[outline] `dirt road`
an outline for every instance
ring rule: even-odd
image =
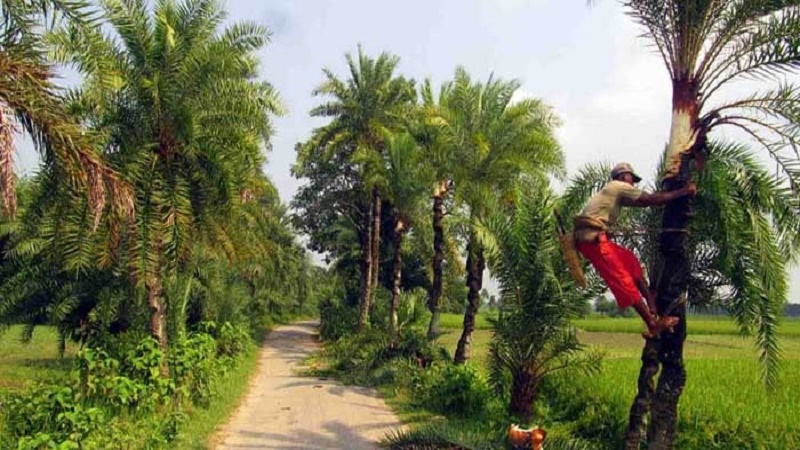
[[[330,449],[372,450],[378,448],[376,443],[387,432],[401,426],[399,421],[373,390],[343,386],[331,381],[296,376],[294,369],[309,355],[319,348],[314,339],[316,322],[303,322],[277,328],[268,335],[259,357],[259,371],[252,381],[246,397],[232,418],[219,435],[217,449],[271,449],[275,450]]]

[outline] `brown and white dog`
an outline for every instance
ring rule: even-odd
[[[515,450],[543,450],[543,443],[547,435],[546,431],[540,428],[522,429],[516,424],[511,424],[508,431],[508,437],[512,445]]]

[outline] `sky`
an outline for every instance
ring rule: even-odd
[[[420,81],[430,77],[436,86],[453,77],[456,66],[463,66],[475,78],[484,79],[490,75],[522,82],[518,97],[537,97],[554,107],[562,122],[557,134],[565,151],[568,174],[574,174],[584,163],[628,161],[652,184],[656,161],[668,137],[670,120],[670,81],[659,55],[639,35],[641,31],[626,14],[617,0],[599,0],[590,8],[585,0],[408,0],[401,2],[382,0],[226,0],[230,21],[253,20],[266,25],[273,31],[272,41],[261,53],[263,78],[271,82],[277,89],[289,113],[275,120],[276,133],[265,170],[279,189],[283,201],[289,202],[300,183],[289,172],[295,159],[294,144],[308,138],[313,128],[323,122],[308,116],[308,111],[323,99],[312,97],[312,90],[323,81],[322,67],[346,77],[345,53],[356,53],[359,43],[370,56],[385,51],[400,57],[399,72]],[[26,144],[19,153],[21,169],[28,171],[37,165],[35,155]],[[791,301],[800,303],[800,269],[792,269]]]

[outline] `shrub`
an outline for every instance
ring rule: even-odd
[[[235,357],[247,348],[249,336],[245,328],[224,324],[220,328],[210,322],[204,326],[216,335],[200,331],[173,341],[168,358],[172,377],[165,379],[160,376],[159,366],[162,354],[157,342],[149,337],[136,341],[129,336],[105,337],[94,342],[97,346],[84,349],[77,353],[67,386],[41,385],[27,391],[9,396],[4,407],[3,439],[0,446],[31,450],[44,448],[65,449],[129,449],[154,448],[168,444],[177,437],[180,425],[185,419],[183,408],[185,398],[197,405],[208,405],[216,383],[227,371]]]
[[[443,366],[435,365],[419,373],[412,382],[413,395],[419,405],[430,411],[442,414],[449,417],[481,417],[485,415],[491,398],[491,392],[487,382],[474,366],[468,364],[458,365],[447,364]]]
[[[320,338],[326,341],[336,341],[345,336],[352,333],[356,328],[357,324],[358,312],[355,307],[348,306],[330,298],[326,298],[319,303],[320,323]]]

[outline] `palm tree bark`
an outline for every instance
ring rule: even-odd
[[[0,106],[0,195],[3,199],[0,203],[0,217],[5,216],[13,220],[16,216],[17,199],[16,196],[16,178],[14,168],[14,136],[15,128],[11,120]]]
[[[660,248],[664,262],[662,275],[658,285],[657,308],[660,314],[675,316],[680,320],[673,333],[661,333],[658,357],[661,369],[652,410],[653,429],[649,441],[649,450],[664,450],[673,449],[678,417],[678,403],[686,382],[686,375],[683,359],[683,346],[686,336],[686,311],[684,297],[688,284],[690,264],[688,256],[688,235],[687,231],[692,214],[692,198],[682,198],[667,206],[664,212],[663,228],[671,231],[662,231],[660,238]],[[678,179],[670,179],[665,182],[666,190],[680,189],[685,185],[685,181]]]
[[[378,187],[373,187],[373,217],[371,250],[372,254],[372,269],[370,281],[370,294],[369,307],[374,307],[374,300],[377,292],[378,280],[381,266],[380,263],[380,248],[381,230],[382,208],[382,199]]]
[[[485,261],[483,251],[475,242],[475,238],[473,237],[468,249],[467,268],[468,301],[464,317],[462,334],[459,340],[454,358],[454,363],[459,364],[464,363],[471,358],[472,342],[472,336],[474,331],[476,316],[478,312],[480,299],[479,294],[482,287],[482,278],[485,267]]]
[[[683,359],[683,346],[686,336],[686,323],[685,294],[687,290],[690,268],[688,231],[694,212],[694,198],[686,196],[674,201],[665,207],[662,222],[662,230],[659,236],[659,248],[661,256],[660,273],[657,283],[656,307],[660,315],[678,316],[679,322],[673,333],[667,332],[661,333],[656,352],[661,371],[655,392],[652,396],[651,426],[648,432],[648,449],[653,450],[673,449],[678,417],[678,403],[686,382],[686,374]],[[698,117],[698,94],[697,84],[693,79],[679,79],[673,81],[673,112],[670,138],[667,149],[667,170],[662,186],[665,191],[673,191],[683,188],[690,180],[690,166],[691,160],[704,139]],[[629,431],[637,427],[636,420],[641,420],[640,411],[643,401],[637,408],[637,401],[641,402],[642,394],[640,385],[640,392],[632,407],[631,421]],[[652,360],[643,358],[642,373],[653,372]],[[628,438],[632,440],[634,435],[629,433]],[[630,440],[627,445],[632,446]]]
[[[659,369],[658,355],[659,347],[659,341],[648,339],[642,353],[642,365],[638,380],[638,392],[636,397],[630,410],[628,430],[626,430],[625,445],[625,450],[639,450],[645,418],[649,412],[653,397],[655,393],[655,377]]]
[[[371,203],[369,213],[366,217],[363,231],[359,233],[363,251],[360,266],[359,309],[358,326],[359,331],[365,329],[368,323],[369,307],[369,303],[371,296],[371,283],[373,266],[372,265],[372,239],[373,209]]]
[[[535,378],[529,368],[522,367],[512,372],[512,387],[509,412],[513,416],[517,417],[522,424],[528,425],[532,421],[534,410],[534,403],[537,393],[537,386]]]
[[[433,270],[433,281],[429,292],[428,307],[432,314],[429,325],[427,336],[428,340],[434,340],[440,333],[440,306],[443,289],[443,273],[442,266],[444,258],[444,252],[443,248],[444,240],[443,222],[444,216],[444,196],[447,191],[446,186],[446,182],[442,181],[434,191],[433,200],[433,217],[432,222],[434,234],[433,247],[434,251],[432,268]]]
[[[163,281],[161,275],[160,270],[156,269],[149,277],[145,286],[148,305],[151,314],[150,323],[150,330],[152,337],[158,341],[162,356],[159,366],[160,370],[160,375],[164,378],[169,377],[169,370],[166,358],[168,347],[166,307],[163,297]]]
[[[397,219],[393,232],[393,254],[392,277],[393,281],[392,286],[392,296],[390,314],[390,333],[392,346],[396,345],[398,336],[398,311],[400,304],[401,273],[402,267],[402,243],[405,231],[405,226],[402,219]]]

